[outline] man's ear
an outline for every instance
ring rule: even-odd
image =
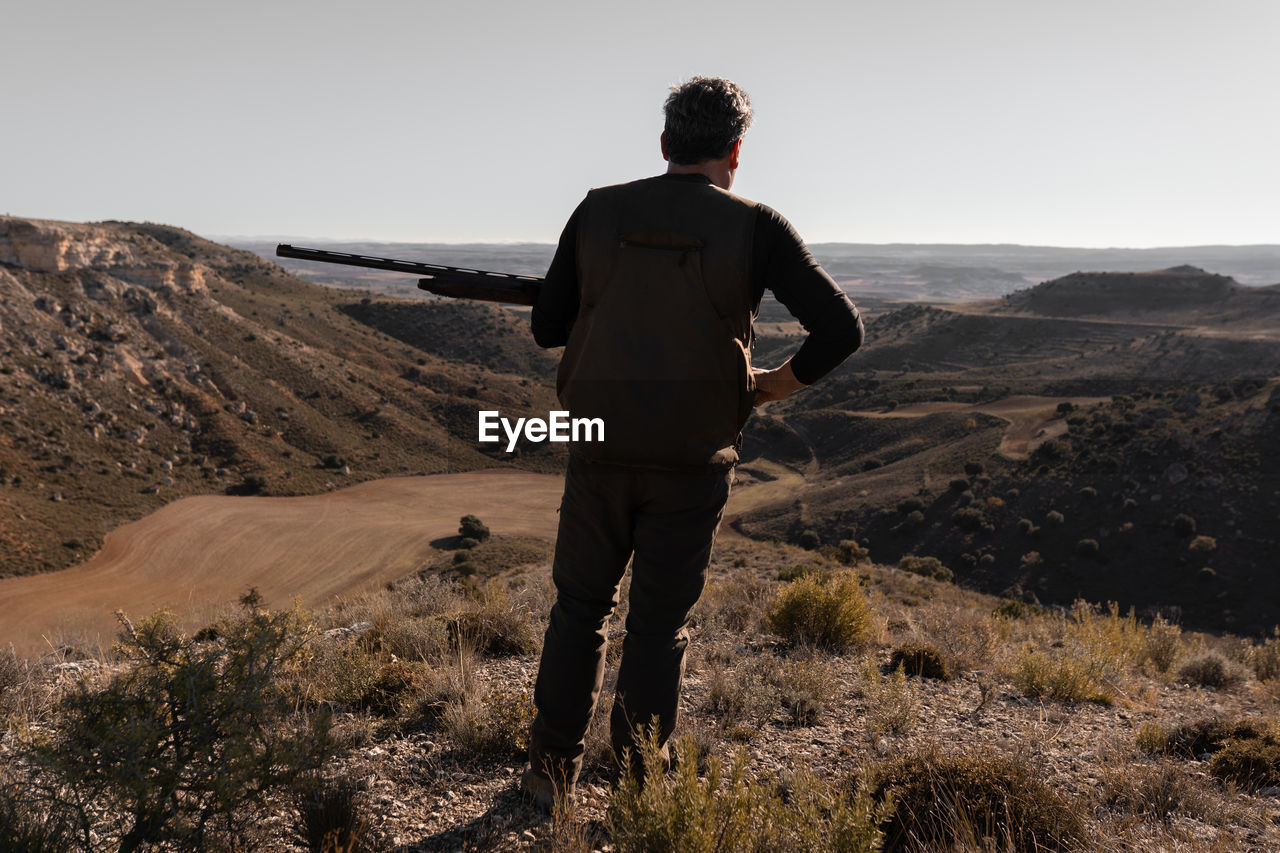
[[[729,153],[729,168],[737,171],[739,163],[739,157],[742,139],[740,138],[734,142]]]
[[[664,161],[669,161],[669,157],[667,149],[667,144],[665,135],[665,131],[660,134],[660,148]]]

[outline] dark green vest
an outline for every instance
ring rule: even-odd
[[[689,470],[728,467],[736,463],[738,436],[751,411],[755,391],[749,367],[754,301],[749,270],[756,204],[706,183],[652,178],[590,191],[580,213],[577,238],[580,308],[559,368],[557,387],[560,400],[573,416],[604,420],[604,442],[573,444],[572,452],[590,460],[633,466]]]

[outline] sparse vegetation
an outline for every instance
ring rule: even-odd
[[[636,774],[626,773],[611,799],[609,821],[612,841],[619,853],[649,853],[656,850],[740,853],[759,850],[795,850],[878,851],[882,836],[879,826],[887,810],[864,791],[852,795],[827,787],[803,772],[790,775],[785,796],[779,793],[779,785],[749,778],[747,754],[738,752],[726,771],[718,755],[707,758],[705,778],[698,778],[699,755],[690,738],[678,745],[679,762],[674,777],[653,770],[663,763],[654,739],[647,740],[642,757],[630,759],[645,762],[644,783],[636,782]]]
[[[870,641],[875,629],[870,607],[858,577],[846,569],[825,578],[803,575],[785,586],[767,615],[770,629],[792,643],[813,644],[839,652]]]
[[[948,753],[924,749],[874,767],[865,788],[891,801],[893,810],[884,825],[886,849],[921,851],[956,849],[981,849],[985,838],[992,840],[998,849],[1019,851],[1072,850],[1086,845],[1090,838],[1082,811],[1054,792],[1026,760],[966,752]]]

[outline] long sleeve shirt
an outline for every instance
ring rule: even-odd
[[[752,242],[751,283],[756,311],[766,289],[799,321],[808,335],[791,360],[792,371],[801,383],[812,384],[837,366],[863,343],[864,327],[858,311],[834,281],[820,266],[789,222],[775,210],[758,204]],[[577,224],[583,206],[579,205],[565,226],[532,314],[532,331],[536,342],[545,349],[565,345],[579,310],[579,293],[577,269]],[[666,174],[663,179],[711,183],[709,177],[699,174]]]

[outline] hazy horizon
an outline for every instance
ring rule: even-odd
[[[1141,0],[1040,4],[1001,0],[899,4],[802,0],[783,9],[764,2],[653,3],[640,12],[576,0],[545,6],[500,1],[485,5],[374,0],[358,7],[322,0],[303,7],[232,0],[208,7],[140,0],[104,4],[70,0],[56,4],[21,4],[8,11],[0,73],[17,82],[4,96],[9,123],[0,139],[0,208],[22,216],[75,221],[115,219],[172,223],[205,235],[307,234],[311,239],[449,243],[552,242],[587,189],[663,172],[658,146],[666,87],[698,73],[733,77],[750,93],[755,111],[734,190],[780,210],[810,243],[1005,244],[1074,247],[1152,247],[1268,244],[1280,238],[1280,193],[1280,114],[1269,108],[1280,73],[1280,5],[1269,0]]]

